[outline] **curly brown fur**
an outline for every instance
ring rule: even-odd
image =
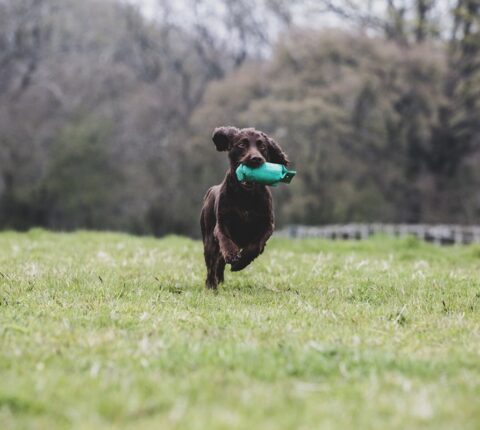
[[[230,166],[222,183],[211,187],[205,195],[201,216],[201,227],[204,246],[204,253],[207,270],[206,288],[216,289],[218,284],[223,282],[225,265],[230,263],[232,271],[239,271],[246,267],[259,255],[263,252],[266,243],[274,230],[274,215],[270,190],[265,185],[240,183],[236,176],[235,171],[239,164],[245,164],[252,167],[258,167],[267,161],[287,165],[289,160],[278,144],[264,133],[251,128],[241,129],[233,127],[221,127],[215,129],[212,138],[218,151],[228,151]]]

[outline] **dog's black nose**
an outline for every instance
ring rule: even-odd
[[[264,159],[262,157],[254,156],[255,157],[251,157],[248,161],[248,165],[249,164],[253,167],[258,167],[264,163]]]

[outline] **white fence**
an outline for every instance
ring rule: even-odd
[[[280,236],[294,238],[317,238],[358,240],[367,238],[373,235],[380,234],[394,236],[414,236],[425,241],[443,245],[450,244],[461,244],[480,243],[480,225],[471,226],[451,225],[396,224],[384,224],[377,223],[373,224],[355,224],[316,226],[291,225],[275,233]]]

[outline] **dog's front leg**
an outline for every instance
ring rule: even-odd
[[[214,230],[214,234],[219,244],[220,251],[224,259],[227,264],[233,264],[241,258],[240,251],[239,247],[223,232],[218,223],[217,224]]]
[[[257,242],[249,245],[242,251],[242,255],[248,256],[252,257],[252,260],[262,253],[263,253],[266,243],[273,233],[274,228],[273,221],[269,226],[269,227],[260,238]]]
[[[273,232],[274,228],[273,219],[269,226],[269,227],[259,239],[255,242],[248,245],[242,250],[241,254],[241,258],[233,264],[231,270],[234,272],[241,270],[247,266],[257,257],[263,252],[265,247],[266,243],[271,236]]]
[[[260,255],[263,251],[268,240],[272,235],[274,230],[274,222],[273,217],[272,217],[269,222],[268,228],[267,229],[262,236],[259,241],[259,253]]]

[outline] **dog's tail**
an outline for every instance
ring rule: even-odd
[[[216,199],[215,193],[217,193],[218,192],[220,187],[219,185],[216,185],[209,188],[204,196],[203,201],[204,203],[210,198]]]
[[[210,188],[209,188],[203,198],[204,203],[205,202],[212,192],[213,187],[212,187]]]
[[[211,197],[215,198],[215,197],[211,195],[214,193],[215,187],[215,186],[208,189],[203,199],[203,205],[200,218],[200,223],[202,235],[202,239],[203,237],[204,241],[207,234],[206,215],[206,211],[208,211],[208,206],[209,206],[207,202]]]

